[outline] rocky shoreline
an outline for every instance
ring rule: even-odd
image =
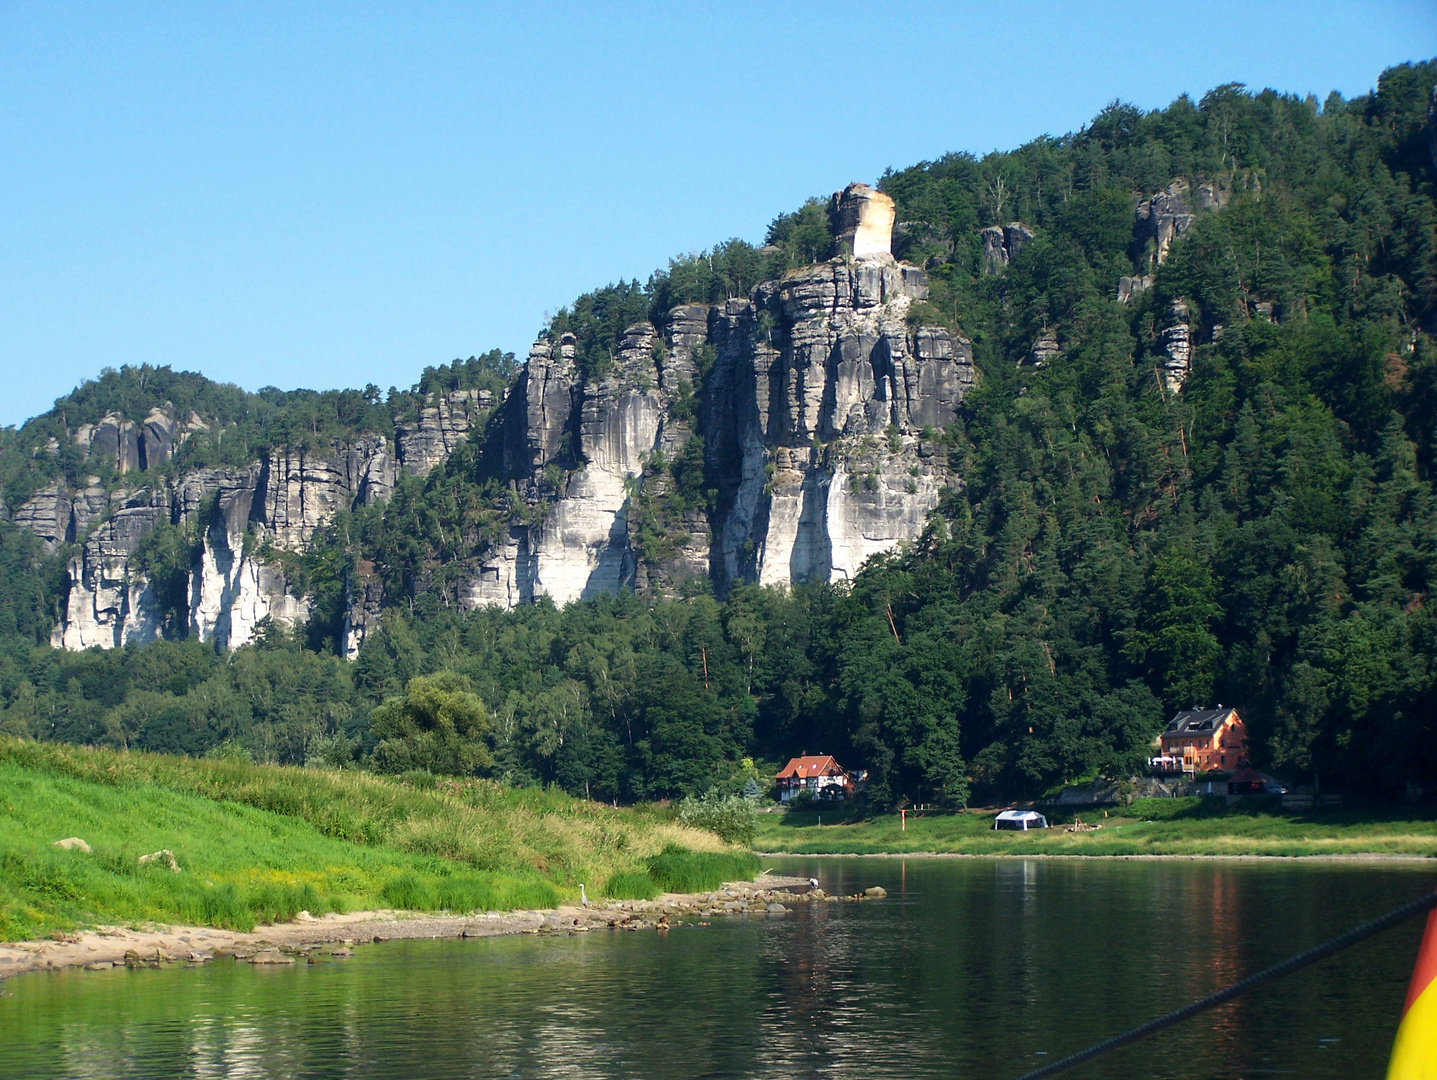
[[[717,891],[692,894],[665,894],[653,900],[599,901],[586,906],[567,905],[552,909],[451,915],[395,911],[371,911],[313,917],[302,911],[296,921],[260,927],[249,933],[193,926],[99,927],[46,940],[0,944],[0,980],[31,971],[72,969],[107,970],[116,967],[156,967],[171,963],[202,964],[227,959],[259,965],[280,965],[348,957],[361,944],[403,939],[474,938],[527,934],[577,934],[600,930],[665,932],[688,921],[705,925],[709,919],[731,916],[783,917],[791,912],[790,905],[864,900],[887,895],[880,887],[846,897],[830,896],[807,879],[766,877],[754,882],[727,882]]]

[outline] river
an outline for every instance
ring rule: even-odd
[[[935,1077],[1005,1080],[1236,980],[1432,888],[1437,873],[1419,866],[1263,862],[781,858],[765,861],[779,872],[816,876],[831,893],[883,885],[889,898],[860,904],[824,904],[778,918],[732,917],[668,932],[377,943],[346,960],[271,969],[224,961],[202,967],[30,974],[0,985],[0,1078],[255,1078],[575,1077],[626,1078]],[[1416,921],[1070,1075],[1076,1078],[1381,1078],[1422,929]]]

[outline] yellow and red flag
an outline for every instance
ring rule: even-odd
[[[1437,908],[1429,915],[1394,1045],[1386,1080],[1437,1080]]]

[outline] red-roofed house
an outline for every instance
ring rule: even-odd
[[[819,756],[804,756],[793,758],[775,777],[778,786],[781,803],[787,803],[805,790],[810,792],[814,799],[839,799],[847,797],[854,788],[853,778],[829,755]]]

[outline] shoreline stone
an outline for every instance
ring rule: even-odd
[[[410,939],[473,938],[521,935],[571,935],[605,928],[616,932],[663,931],[723,915],[778,917],[792,913],[789,905],[863,900],[864,896],[836,897],[810,887],[807,878],[765,877],[753,882],[730,882],[709,893],[665,894],[652,900],[615,900],[547,909],[463,914],[431,914],[391,910],[333,914],[266,926],[249,933],[194,926],[153,926],[144,929],[99,926],[57,939],[0,944],[0,981],[31,971],[155,967],[176,962],[200,964],[226,959],[264,966],[352,957],[354,943]],[[324,946],[339,946],[323,954]]]

